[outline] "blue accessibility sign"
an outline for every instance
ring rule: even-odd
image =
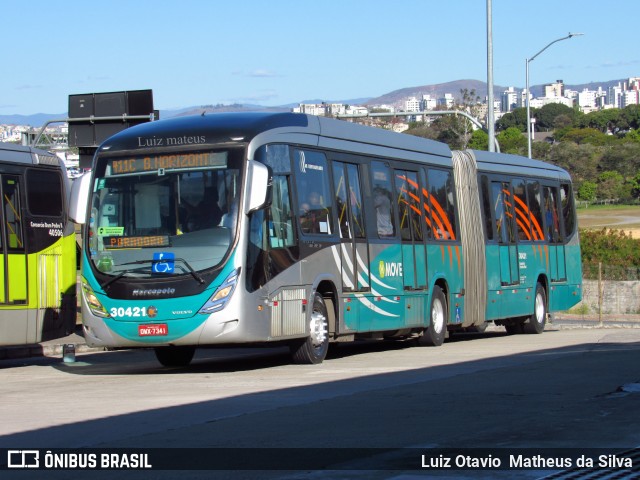
[[[153,273],[164,274],[173,274],[175,270],[175,254],[166,252],[157,252],[153,254],[152,269]]]

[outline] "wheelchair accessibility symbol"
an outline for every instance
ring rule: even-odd
[[[158,252],[153,254],[152,271],[153,273],[162,274],[170,274],[174,273],[175,259],[175,253]]]

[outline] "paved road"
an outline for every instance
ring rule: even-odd
[[[302,448],[302,454],[328,455],[333,449],[372,448],[391,449],[391,462],[396,462],[397,470],[326,472],[183,472],[179,478],[380,478],[409,479],[421,473],[394,452],[401,448],[509,448],[614,447],[622,450],[640,445],[640,393],[633,393],[640,380],[640,329],[575,329],[546,331],[543,335],[508,336],[496,330],[483,335],[460,335],[440,348],[420,348],[401,342],[340,346],[321,366],[292,366],[284,350],[202,350],[190,367],[182,369],[159,368],[152,351],[126,351],[80,354],[74,364],[51,358],[0,361],[0,448],[66,448],[247,447]],[[83,472],[82,477],[99,478],[176,478],[176,472],[141,472]],[[473,471],[463,478],[513,478],[513,472]],[[549,472],[532,470],[518,473],[518,478],[537,478]],[[461,472],[436,471],[429,475],[462,478]],[[70,478],[62,472],[47,472],[47,478]],[[326,467],[338,462],[338,457],[326,459]]]

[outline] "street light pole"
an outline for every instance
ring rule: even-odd
[[[495,152],[495,121],[494,106],[493,77],[493,54],[492,31],[492,0],[487,0],[486,10],[487,8],[487,102],[488,106],[487,115],[488,141],[488,146],[489,152]]]
[[[532,146],[531,129],[530,104],[529,77],[529,63],[533,61],[536,57],[542,53],[552,45],[560,41],[566,40],[571,38],[575,36],[580,36],[585,34],[581,33],[569,33],[567,36],[557,39],[551,42],[530,58],[526,59],[526,104],[527,126],[528,152],[528,157],[532,159],[531,144]]]

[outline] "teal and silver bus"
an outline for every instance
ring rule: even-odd
[[[74,331],[77,311],[76,298],[77,265],[76,260],[76,238],[74,225],[69,221],[67,209],[68,181],[64,164],[58,157],[46,151],[0,142],[0,223],[0,345],[19,345],[35,343],[61,337]]]
[[[235,113],[169,119],[133,127],[111,137],[96,151],[91,174],[79,182],[87,192],[87,209],[76,214],[85,224],[82,252],[82,314],[87,344],[108,347],[154,347],[159,362],[168,366],[189,364],[197,346],[269,344],[289,346],[295,363],[322,363],[330,343],[367,338],[416,338],[421,345],[440,345],[451,331],[485,327],[488,321],[505,326],[510,333],[542,333],[549,312],[570,308],[581,299],[581,261],[571,181],[567,172],[553,165],[516,156],[474,151],[452,152],[446,144],[327,118],[288,113]]]

